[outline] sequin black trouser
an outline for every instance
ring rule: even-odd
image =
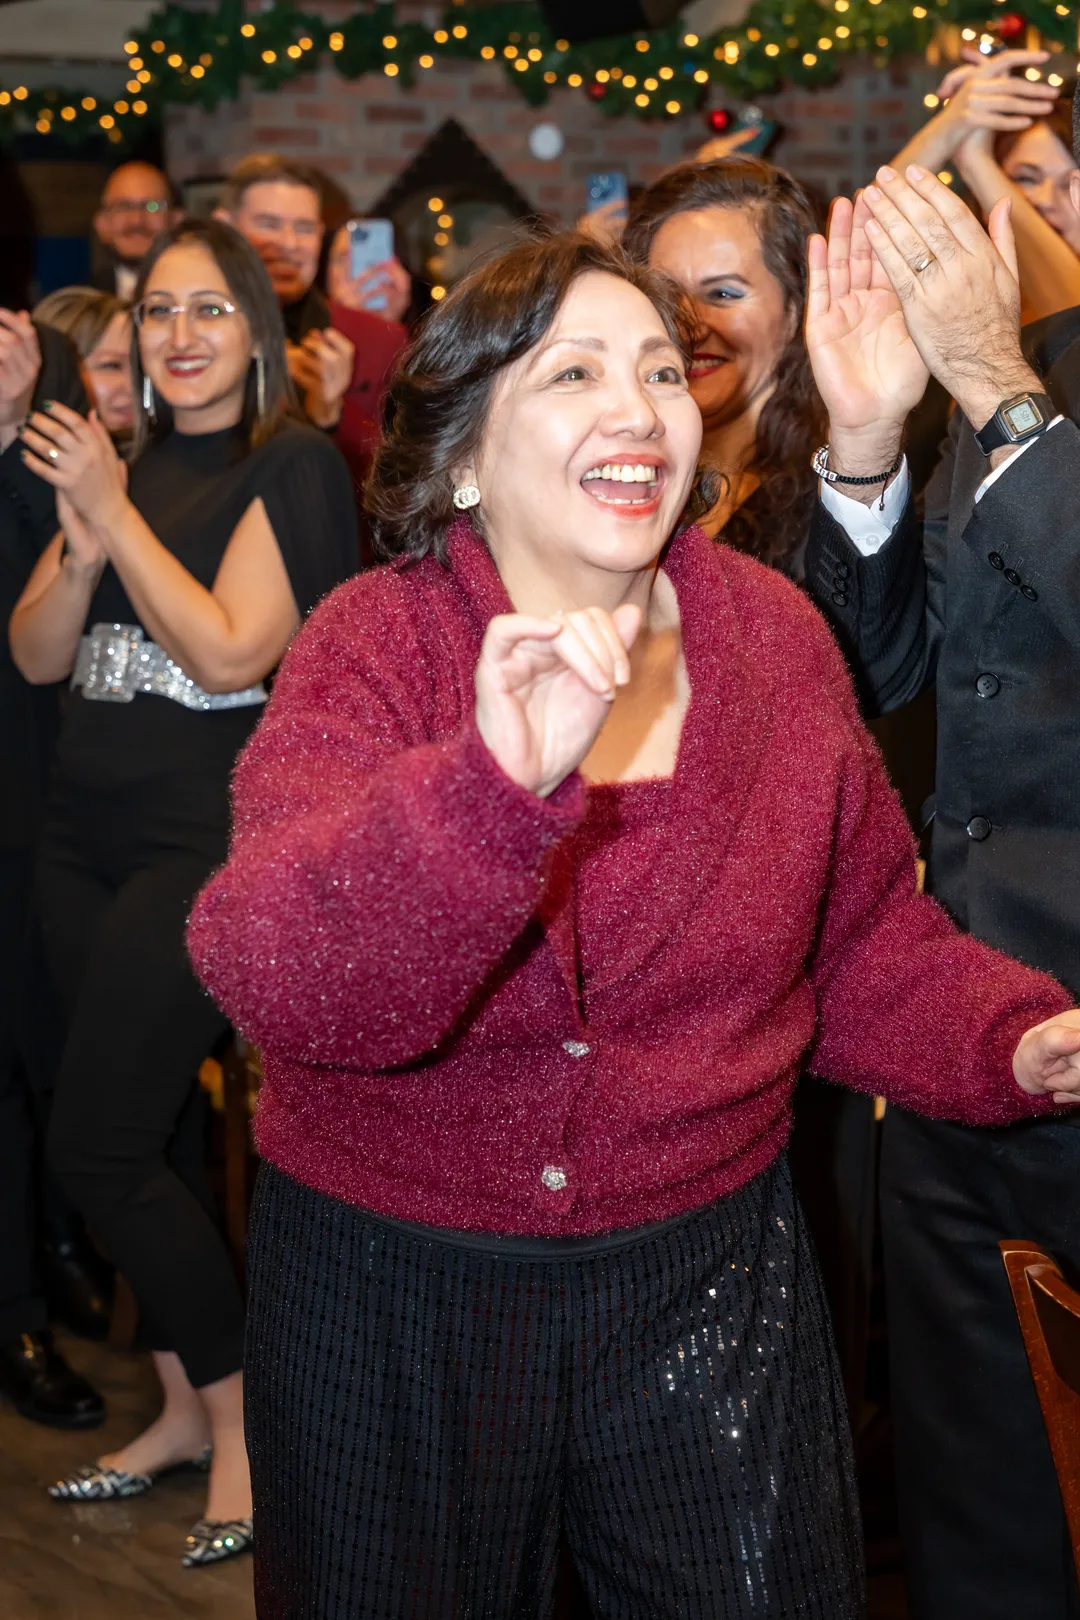
[[[784,1161],[737,1193],[663,1227],[554,1255],[543,1240],[510,1239],[505,1253],[370,1216],[263,1168],[252,1230],[247,1370],[248,1436],[255,1495],[257,1612],[261,1620],[545,1620],[551,1614],[559,1537],[572,1552],[597,1620],[853,1620],[863,1612],[860,1535],[846,1417],[816,1266]]]

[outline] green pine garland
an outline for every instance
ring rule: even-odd
[[[378,4],[336,25],[285,0],[260,14],[245,14],[241,0],[222,0],[216,12],[193,12],[178,4],[165,4],[127,44],[130,74],[125,95],[110,102],[81,91],[56,87],[33,91],[18,85],[0,89],[0,141],[30,127],[78,142],[103,132],[119,148],[129,144],[145,120],[159,118],[166,104],[195,105],[208,111],[238,94],[242,80],[273,90],[327,60],[349,80],[380,72],[408,88],[417,86],[438,57],[496,62],[528,104],[540,107],[557,85],[588,93],[604,114],[668,119],[701,107],[713,85],[729,98],[747,100],[789,82],[815,88],[836,75],[840,57],[861,53],[879,62],[924,53],[941,24],[992,28],[1003,16],[1005,0],[755,0],[741,26],[699,40],[681,25],[575,46],[553,38],[537,5],[521,0],[479,8],[453,3],[435,31],[414,22],[395,24],[393,4]],[[1058,48],[1074,48],[1080,4],[1024,0],[1024,20]]]

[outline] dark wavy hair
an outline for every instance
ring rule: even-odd
[[[268,440],[293,408],[293,392],[287,366],[284,325],[280,307],[263,263],[253,247],[234,227],[220,220],[183,218],[158,237],[142,262],[131,301],[137,311],[152,272],[161,257],[175,245],[189,242],[202,246],[214,258],[229,293],[248,321],[252,342],[252,358],[247,378],[242,418],[243,437],[248,450]],[[172,418],[169,406],[157,395],[152,419],[143,406],[143,376],[138,329],[132,326],[132,366],[134,397],[133,459],[153,440],[171,430]],[[264,366],[264,410],[258,409],[256,354],[261,354]]]
[[[530,236],[476,269],[429,312],[402,359],[385,398],[382,438],[364,494],[376,556],[418,560],[430,554],[446,563],[445,534],[454,519],[452,469],[472,460],[482,440],[494,383],[502,370],[533,350],[549,330],[572,284],[586,272],[599,271],[630,283],[649,298],[685,358],[692,352],[693,328],[681,293],[670,280],[632,262],[619,248],[610,248],[576,232]],[[686,524],[705,514],[716,499],[716,477],[699,472],[681,519]]]
[[[732,158],[703,163],[687,162],[668,171],[636,198],[624,237],[625,250],[638,262],[647,265],[655,236],[666,221],[681,213],[717,208],[749,212],[758,230],[765,266],[780,286],[793,331],[777,362],[774,388],[759,417],[754,457],[749,469],[761,480],[749,502],[730,516],[722,537],[774,566],[793,568],[803,545],[817,485],[810,463],[814,450],[824,441],[826,414],[814,383],[802,332],[806,298],[806,247],[808,237],[820,228],[819,210],[803,187],[783,170],[758,158]]]

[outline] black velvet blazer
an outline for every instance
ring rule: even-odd
[[[989,470],[964,416],[955,412],[941,462],[927,489],[922,512],[911,499],[892,537],[875,557],[864,559],[819,501],[806,553],[806,585],[844,645],[869,712],[891,712],[936,683],[938,728],[935,798],[927,885],[962,926],[992,945],[1052,973],[1080,996],[1080,428],[1080,309],[1072,309],[1025,329],[1025,349],[1065,418],[1025,452],[975,504],[975,492]]]

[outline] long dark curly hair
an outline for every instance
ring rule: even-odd
[[[759,417],[753,461],[747,469],[717,469],[727,475],[742,470],[756,474],[760,483],[751,498],[728,519],[722,537],[771,565],[796,574],[818,485],[810,463],[814,451],[824,440],[827,416],[813,380],[803,336],[806,290],[806,247],[808,236],[820,228],[819,210],[803,187],[782,169],[757,158],[732,158],[703,163],[687,162],[668,171],[636,198],[624,237],[625,250],[639,263],[648,263],[653,242],[661,226],[676,214],[713,208],[747,211],[755,220],[766,268],[780,285],[793,331],[777,362],[773,390]]]

